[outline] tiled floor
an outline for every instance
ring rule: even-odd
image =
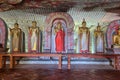
[[[0,80],[120,80],[120,71],[116,70],[114,70],[111,66],[107,65],[72,65],[72,69],[71,70],[67,70],[67,65],[63,65],[63,70],[59,70],[57,69],[57,65],[38,65],[32,64],[34,65],[18,65],[15,69],[11,70],[7,69],[0,70]]]

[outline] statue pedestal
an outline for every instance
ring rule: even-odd
[[[113,45],[113,48],[119,48],[120,50],[120,45]]]
[[[115,54],[120,54],[120,45],[113,45],[113,50]]]
[[[120,54],[120,48],[106,48],[107,53],[109,53]]]
[[[113,48],[106,48],[106,53],[114,53],[114,52]]]
[[[120,54],[120,48],[113,48],[114,53],[116,54]]]

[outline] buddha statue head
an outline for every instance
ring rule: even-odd
[[[82,27],[86,27],[86,23],[85,19],[83,19],[82,26]]]
[[[19,24],[17,23],[15,23],[14,26],[14,28],[19,28]]]
[[[57,25],[58,30],[61,30],[62,28],[62,23],[60,22],[58,22]]]
[[[32,21],[32,27],[36,27],[37,26],[37,22],[36,21]]]
[[[97,31],[100,31],[101,29],[101,27],[98,22]]]

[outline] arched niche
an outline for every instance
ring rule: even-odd
[[[106,33],[106,38],[107,42],[106,40],[107,44],[106,43],[107,47],[108,48],[112,48],[113,42],[113,35],[114,35],[117,28],[120,28],[120,20],[114,20],[116,21],[112,21],[108,26]],[[120,53],[120,49],[118,48],[112,50],[116,53]]]
[[[116,21],[112,21],[109,25],[107,29],[106,35],[107,43],[107,47],[110,48],[111,48],[111,46],[113,43],[112,37],[115,32],[115,30],[119,25],[120,27],[120,20],[114,20]]]
[[[7,46],[7,40],[8,32],[7,27],[3,19],[0,18],[0,43],[5,50]]]
[[[65,32],[65,53],[72,52],[74,52],[74,34],[73,30],[74,26],[74,22],[72,18],[68,13],[60,12],[55,12],[57,13],[52,13],[47,16],[45,22],[45,26],[44,41],[43,52],[50,52],[55,53],[56,52],[55,49],[55,42],[54,41],[55,37],[54,32],[54,28],[58,22],[61,22],[63,27],[63,29]]]

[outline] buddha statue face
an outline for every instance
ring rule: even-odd
[[[32,27],[36,27],[37,26],[37,22],[36,21],[32,21]]]
[[[101,29],[100,25],[99,27],[98,25],[97,30],[100,31]]]
[[[19,28],[19,27],[18,23],[15,23],[14,26],[15,28]]]
[[[61,30],[62,26],[61,25],[63,24],[59,23],[57,25],[58,30]]]
[[[98,22],[97,31],[101,31],[101,26],[99,24]]]
[[[83,19],[82,26],[82,27],[86,27],[86,23],[85,19]]]
[[[86,22],[83,22],[82,25],[82,27],[86,27]]]

